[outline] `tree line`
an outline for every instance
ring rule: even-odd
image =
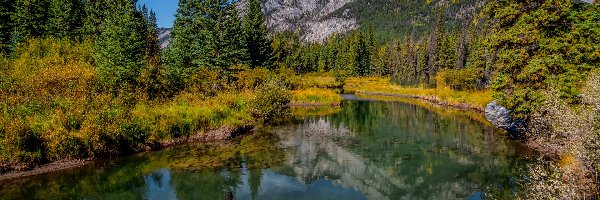
[[[270,45],[259,1],[250,1],[248,13],[240,20],[235,1],[226,1],[184,0],[180,1],[172,36],[172,45],[162,53],[158,45],[156,18],[155,13],[144,6],[136,7],[136,0],[18,0],[16,1],[3,1],[0,5],[0,53],[10,56],[19,44],[34,38],[53,38],[77,41],[92,40],[95,52],[94,61],[102,79],[105,89],[118,93],[124,91],[131,91],[141,88],[147,91],[150,96],[173,95],[190,84],[189,77],[201,69],[208,69],[219,74],[219,81],[228,79],[234,66],[268,67],[272,64]]]
[[[457,22],[448,21],[446,12],[454,12],[445,7],[430,11],[438,14],[430,30],[421,33],[405,32],[402,37],[397,37],[388,41],[375,39],[379,37],[372,27],[363,27],[350,33],[334,35],[322,43],[307,43],[300,41],[296,33],[276,33],[272,36],[275,66],[294,69],[298,73],[335,71],[338,76],[389,76],[397,84],[407,86],[435,87],[439,85],[457,90],[490,89],[494,91],[494,98],[511,110],[516,117],[526,118],[541,105],[545,98],[544,92],[550,87],[559,87],[560,97],[570,103],[575,104],[581,102],[581,87],[589,71],[599,68],[600,37],[598,20],[600,16],[599,5],[566,0],[547,2],[540,2],[521,3],[507,0],[489,2],[479,14],[456,25],[448,26]]]
[[[456,6],[443,6],[428,10],[428,15],[436,15],[428,31],[416,33],[411,31],[389,40],[382,40],[371,25],[351,32],[334,35],[321,43],[308,43],[300,40],[297,32],[267,33],[265,18],[258,0],[249,1],[249,11],[240,17],[235,1],[180,0],[173,29],[171,46],[161,52],[158,47],[156,20],[154,13],[130,0],[17,0],[0,3],[0,50],[9,55],[19,43],[29,38],[44,37],[67,38],[76,41],[93,40],[95,54],[94,61],[100,72],[104,85],[115,93],[142,88],[153,97],[170,96],[193,85],[204,84],[207,89],[218,90],[236,79],[235,74],[241,70],[262,67],[270,69],[293,69],[297,74],[333,71],[340,78],[351,76],[390,76],[399,85],[434,87],[439,83],[457,90],[483,89],[490,88],[496,91],[495,97],[517,113],[523,116],[535,109],[544,97],[539,93],[550,84],[557,84],[561,89],[561,96],[574,103],[578,102],[578,91],[586,72],[597,68],[598,34],[594,34],[598,25],[593,23],[599,6],[562,0],[548,5],[558,11],[550,11],[542,6],[550,3],[536,2],[525,4],[509,1],[490,1],[479,15],[473,15],[465,21],[449,21],[447,12],[458,12]],[[517,13],[509,11],[515,7],[523,8]],[[470,0],[459,5],[474,4]],[[540,16],[529,19],[529,15]]]

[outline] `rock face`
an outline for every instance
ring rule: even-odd
[[[270,32],[295,31],[300,31],[303,40],[311,42],[322,42],[334,33],[342,33],[358,28],[356,20],[350,16],[349,11],[344,11],[342,17],[333,17],[330,15],[344,6],[352,0],[262,0],[263,11],[267,16],[267,26]],[[247,9],[248,0],[240,0],[238,7],[242,16],[243,16]]]
[[[161,49],[163,49],[167,47],[170,44],[171,28],[159,28],[158,32],[159,44]]]
[[[485,111],[485,116],[493,125],[497,127],[505,130],[511,134],[511,136],[520,138],[519,133],[524,129],[525,125],[522,120],[516,120],[512,118],[508,109],[498,104],[497,101],[493,101],[486,106]]]

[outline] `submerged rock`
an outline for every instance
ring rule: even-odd
[[[512,117],[508,109],[498,104],[497,101],[493,101],[486,106],[485,111],[485,117],[495,126],[502,129],[506,130],[512,136],[518,138],[522,138],[523,134],[519,134],[524,130],[525,124],[523,120],[517,120]]]

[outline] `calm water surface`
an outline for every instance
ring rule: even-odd
[[[228,196],[233,196],[237,199],[334,199],[481,199],[487,195],[501,198],[510,197],[519,191],[518,182],[522,176],[527,161],[524,156],[525,149],[520,145],[504,137],[495,129],[466,117],[431,111],[417,106],[400,103],[356,101],[348,101],[340,111],[333,115],[308,117],[284,125],[262,128],[250,135],[227,142],[204,144],[194,144],[107,161],[98,161],[81,168],[29,177],[16,180],[0,182],[0,199],[224,199]]]

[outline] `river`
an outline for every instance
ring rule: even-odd
[[[481,199],[485,197],[506,198],[514,197],[522,188],[518,183],[525,176],[528,150],[522,145],[509,139],[500,131],[484,123],[466,116],[442,112],[406,103],[348,100],[338,112],[323,116],[314,115],[295,119],[291,122],[274,126],[260,127],[249,135],[225,142],[192,144],[115,159],[95,161],[83,167],[0,182],[0,199],[225,199],[229,196],[239,200],[250,199],[282,199],[286,200],[303,199],[311,200],[324,199]]]

